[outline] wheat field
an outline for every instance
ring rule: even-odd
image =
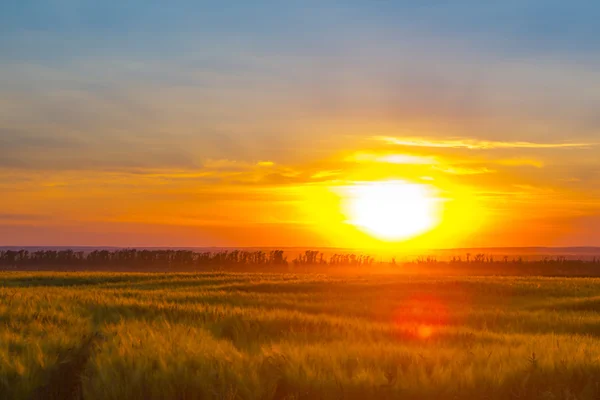
[[[0,281],[0,399],[395,399],[595,399],[600,393],[600,279],[591,278],[426,276],[389,274],[336,275],[265,273],[95,273],[1,272]]]

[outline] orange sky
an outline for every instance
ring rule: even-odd
[[[575,25],[555,19],[575,9],[558,10],[528,0],[521,3],[434,5],[422,8],[387,2],[357,2],[347,6],[325,2],[285,6],[244,3],[210,12],[191,4],[175,9],[139,4],[131,9],[68,7],[56,0],[42,4],[36,12],[16,6],[0,14],[5,31],[0,37],[0,232],[0,245],[230,246],[430,247],[567,246],[600,244],[600,122],[598,118],[600,63],[590,30],[598,26],[583,10]],[[400,244],[381,241],[354,227],[344,209],[348,188],[370,182],[393,180],[428,185],[440,203],[440,222],[428,233]],[[142,15],[132,10],[147,7]]]
[[[37,171],[13,169],[3,175],[2,220],[0,234],[5,244],[83,245],[256,246],[308,246],[375,247],[397,245],[374,239],[348,223],[349,216],[343,213],[344,188],[365,182],[400,179],[433,187],[442,201],[442,220],[431,232],[402,244],[411,247],[435,247],[562,245],[597,244],[598,201],[594,191],[585,190],[580,180],[571,178],[570,171],[557,169],[552,162],[563,157],[592,158],[594,144],[587,143],[484,142],[472,139],[444,139],[378,135],[339,145],[348,147],[296,163],[287,163],[275,154],[272,160],[204,160],[200,168],[145,168],[129,170],[84,170]]]

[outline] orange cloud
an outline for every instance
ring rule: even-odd
[[[376,136],[375,139],[390,144],[402,146],[417,147],[467,149],[477,149],[481,150],[494,149],[510,149],[514,148],[533,149],[577,148],[588,148],[597,145],[597,143],[540,143],[521,141],[491,141],[463,138],[459,138],[435,140],[420,138],[408,137],[404,138],[400,138],[385,136]]]
[[[543,161],[532,159],[503,159],[501,160],[496,160],[495,163],[500,165],[509,166],[529,166],[538,168],[542,168],[544,165]]]
[[[380,154],[365,152],[357,152],[352,155],[345,158],[345,161],[361,163],[379,163],[402,164],[427,165],[434,165],[440,163],[435,157],[427,156],[422,156],[407,154],[395,154],[391,153],[385,154]]]
[[[455,166],[434,166],[433,168],[437,170],[448,174],[459,175],[470,175],[483,174],[494,173],[497,172],[486,167],[478,167],[474,168]]]

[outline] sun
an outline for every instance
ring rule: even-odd
[[[406,240],[424,233],[434,228],[438,222],[439,200],[431,186],[401,181],[381,181],[356,184],[348,188],[345,202],[344,211],[348,218],[348,222],[365,232],[378,239],[389,241],[397,241]]]

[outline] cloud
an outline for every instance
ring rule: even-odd
[[[76,138],[65,136],[45,136],[37,134],[31,134],[26,131],[14,129],[8,129],[0,128],[0,146],[5,151],[17,152],[18,151],[29,151],[33,149],[49,149],[47,148],[66,150],[72,150],[82,148],[82,142]]]
[[[39,223],[44,222],[50,219],[47,215],[34,214],[14,213],[0,213],[0,224],[17,224],[15,225],[24,224]]]
[[[433,168],[437,170],[448,174],[459,175],[474,175],[481,174],[494,173],[497,172],[486,167],[474,167],[476,168],[453,166],[433,166]]]
[[[537,168],[541,168],[544,167],[544,163],[542,161],[533,159],[520,159],[516,158],[514,159],[509,159],[495,160],[494,162],[499,165],[516,167],[521,166],[529,166]]]
[[[324,171],[319,171],[311,175],[311,179],[320,179],[333,177],[342,174],[342,170],[322,170]]]
[[[441,140],[436,140],[414,137],[399,138],[386,136],[376,136],[375,139],[389,144],[412,147],[446,148],[461,149],[475,149],[479,150],[498,149],[545,149],[568,148],[589,148],[597,145],[597,143],[539,143],[523,141],[493,141],[463,138],[456,138]]]
[[[253,164],[241,161],[225,159],[206,159],[202,164],[205,169],[212,170],[237,171],[248,170],[255,166]]]
[[[358,152],[346,157],[345,161],[360,163],[384,163],[397,164],[430,165],[438,164],[438,160],[434,157],[430,156],[422,156],[407,154],[396,154],[392,153],[384,154],[380,154],[364,152]]]
[[[495,169],[488,168],[485,164],[498,166],[506,166],[510,167],[525,166],[532,166],[538,168],[543,168],[543,163],[537,160],[516,158],[510,159],[485,159],[469,157],[461,157],[431,156],[395,153],[357,152],[343,159],[347,162],[362,163],[383,163],[403,165],[425,166],[429,166],[435,170],[448,174],[459,175],[470,175],[496,173]],[[474,164],[483,164],[485,165],[472,165]]]
[[[82,170],[119,170],[189,168],[198,168],[194,155],[178,144],[171,143],[166,140],[147,135],[143,137],[136,137],[109,135],[90,135],[80,132],[61,132],[45,131],[41,128],[31,129],[8,129],[0,126],[0,168],[47,171]]]

